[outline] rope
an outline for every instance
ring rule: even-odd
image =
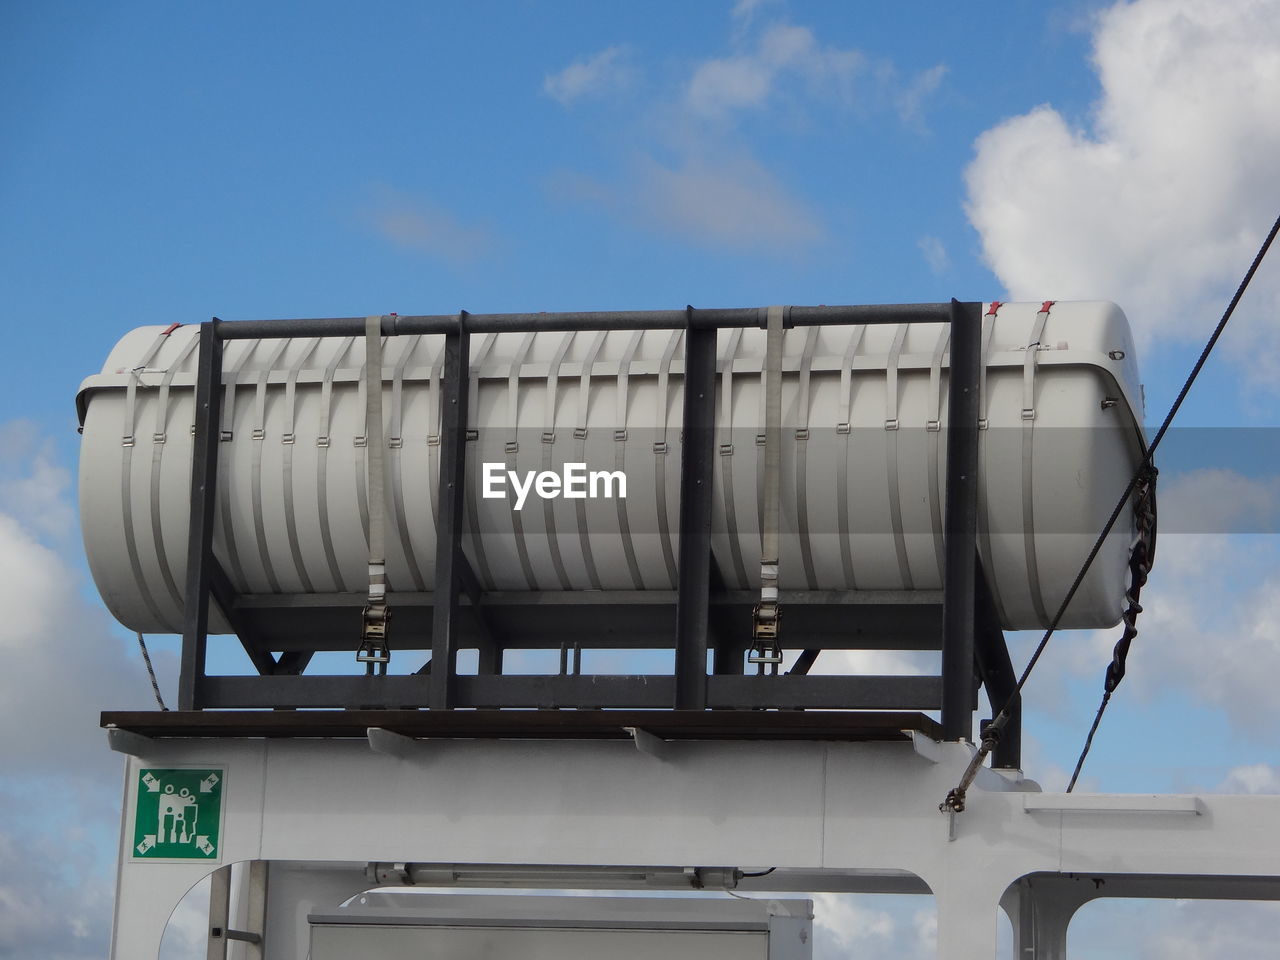
[[[1146,478],[1155,476],[1152,462],[1154,454],[1239,303],[1280,229],[1280,217],[1277,217],[1230,302],[1184,383],[1138,467],[1095,542],[1006,703],[991,723],[987,725],[982,743],[957,785],[940,805],[942,812],[960,812],[964,810],[965,794],[985,759],[998,743],[1002,730],[1009,720],[1012,706],[1019,701],[1022,689],[1096,557],[1138,484]],[[1109,689],[1094,724],[1096,729],[1109,696]]]
[[[169,708],[164,703],[150,656],[143,636],[141,632],[137,632],[136,635],[153,690],[155,698],[161,711],[169,712]]]
[[[1112,694],[1112,690],[1105,690],[1100,704],[1085,741],[1084,746],[1076,764],[1066,790],[1067,794],[1072,792],[1078,779],[1086,757],[1092,745],[1094,737]]]

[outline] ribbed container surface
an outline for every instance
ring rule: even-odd
[[[672,590],[676,581],[681,437],[683,332],[491,333],[472,336],[464,550],[485,589],[507,591]],[[788,329],[784,338],[781,588],[813,591],[940,590],[945,482],[949,329],[945,324],[869,325]],[[984,318],[981,392],[979,549],[1005,628],[1045,627],[1142,455],[1141,391],[1129,328],[1122,312],[1110,303],[1004,304]],[[368,515],[365,358],[362,338],[301,338],[226,343],[214,550],[239,593],[298,595],[298,601],[367,590]],[[93,577],[109,609],[127,627],[146,632],[180,631],[190,502],[197,326],[139,328],[125,335],[78,395],[83,425],[80,495],[84,540]],[[431,592],[434,574],[443,336],[386,337],[382,373],[389,591]],[[759,588],[763,453],[765,332],[741,329],[719,331],[713,542],[714,559],[729,589]],[[1104,627],[1120,619],[1133,529],[1132,515],[1125,513],[1065,617],[1066,627]],[[572,478],[581,498],[554,495],[556,482],[525,487],[539,472]]]

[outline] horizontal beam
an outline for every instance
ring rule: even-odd
[[[466,325],[470,333],[548,331],[651,330],[765,327],[767,307],[629,311],[487,314],[467,314]],[[786,326],[816,326],[842,324],[888,324],[950,321],[950,303],[826,306],[788,306]],[[217,332],[222,340],[305,337],[363,336],[365,329],[365,317],[222,321]],[[386,336],[440,334],[458,331],[458,314],[441,315],[383,316],[382,332]]]
[[[937,709],[941,699],[941,678],[923,676],[745,676],[708,676],[708,707],[724,709],[855,709],[898,710]],[[485,709],[512,708],[613,708],[668,709],[674,697],[674,677],[667,675],[481,675],[458,676],[456,706]],[[418,675],[373,677],[352,675],[278,676],[209,676],[200,683],[205,704],[213,708],[419,707],[427,704],[427,677]]]
[[[886,740],[906,741],[911,730],[935,739],[941,732],[938,723],[922,713],[901,711],[885,712],[824,711],[481,710],[441,711],[386,709],[317,710],[299,711],[265,709],[228,711],[115,711],[102,713],[101,724],[160,742],[170,738],[290,738],[309,737],[368,739],[372,728],[381,732],[371,737],[385,746],[405,746],[386,737],[391,734],[404,738],[439,738],[634,739],[626,729],[633,726],[664,740],[774,739],[835,741]]]
[[[579,643],[583,649],[672,649],[675,591],[613,591],[549,592],[499,592],[482,594],[483,607],[472,606],[465,592],[461,599],[459,648],[485,647],[486,632],[500,638],[505,649],[557,649],[564,643]],[[940,650],[942,606],[914,600],[904,593],[876,594],[882,603],[869,602],[858,593],[838,596],[823,592],[784,592],[788,620],[787,636],[807,648]],[[273,650],[347,650],[359,629],[362,595],[322,595],[241,596],[236,610],[249,635]],[[430,648],[432,629],[432,593],[394,593],[390,599],[394,609],[393,646],[400,651]],[[744,646],[750,643],[752,609],[759,596],[737,591],[711,595],[710,607],[718,629]],[[476,619],[483,610],[484,626]]]

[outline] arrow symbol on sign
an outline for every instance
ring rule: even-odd
[[[213,789],[220,779],[216,773],[211,772],[205,779],[200,782],[199,788],[201,793],[210,793]]]
[[[152,774],[150,772],[143,774],[142,782],[146,785],[148,792],[158,792],[160,785],[160,781]]]
[[[199,850],[206,855],[210,855],[213,851],[213,847],[206,835],[199,835],[196,841],[196,845]]]
[[[155,835],[145,835],[142,841],[136,846],[137,854],[143,855],[156,845],[156,839]]]

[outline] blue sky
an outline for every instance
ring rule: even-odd
[[[98,864],[87,879],[55,874],[21,885],[30,858],[56,855],[66,840],[5,824],[0,854],[0,956],[100,956],[109,904],[118,767],[96,731],[97,709],[147,704],[148,688],[129,636],[109,623],[87,578],[75,527],[75,391],[122,334],[136,325],[223,319],[439,312],[930,301],[945,299],[1115,299],[1138,331],[1150,421],[1161,417],[1280,206],[1280,4],[1272,0],[1137,0],[1131,4],[1010,2],[990,11],[956,5],[753,2],[525,3],[220,4],[210,8],[153,2],[6,4],[0,22],[0,303],[11,361],[0,383],[0,506],[0,638],[14,677],[0,713],[10,727],[65,697],[76,707],[6,754],[0,791],[18,824],[30,813],[17,784],[36,777],[64,798]],[[1085,775],[1089,790],[1280,792],[1273,685],[1280,671],[1280,558],[1272,535],[1280,508],[1272,430],[1280,420],[1280,262],[1266,265],[1178,422],[1212,431],[1173,436],[1161,505],[1164,536],[1128,678],[1113,703]],[[1060,788],[1093,713],[1114,631],[1059,636],[1028,688],[1028,775]],[[160,671],[171,687],[175,644],[156,637]],[[84,905],[71,925],[48,907],[60,900]],[[1182,918],[1204,943],[1211,920]],[[1012,637],[1018,664],[1036,638]]]

